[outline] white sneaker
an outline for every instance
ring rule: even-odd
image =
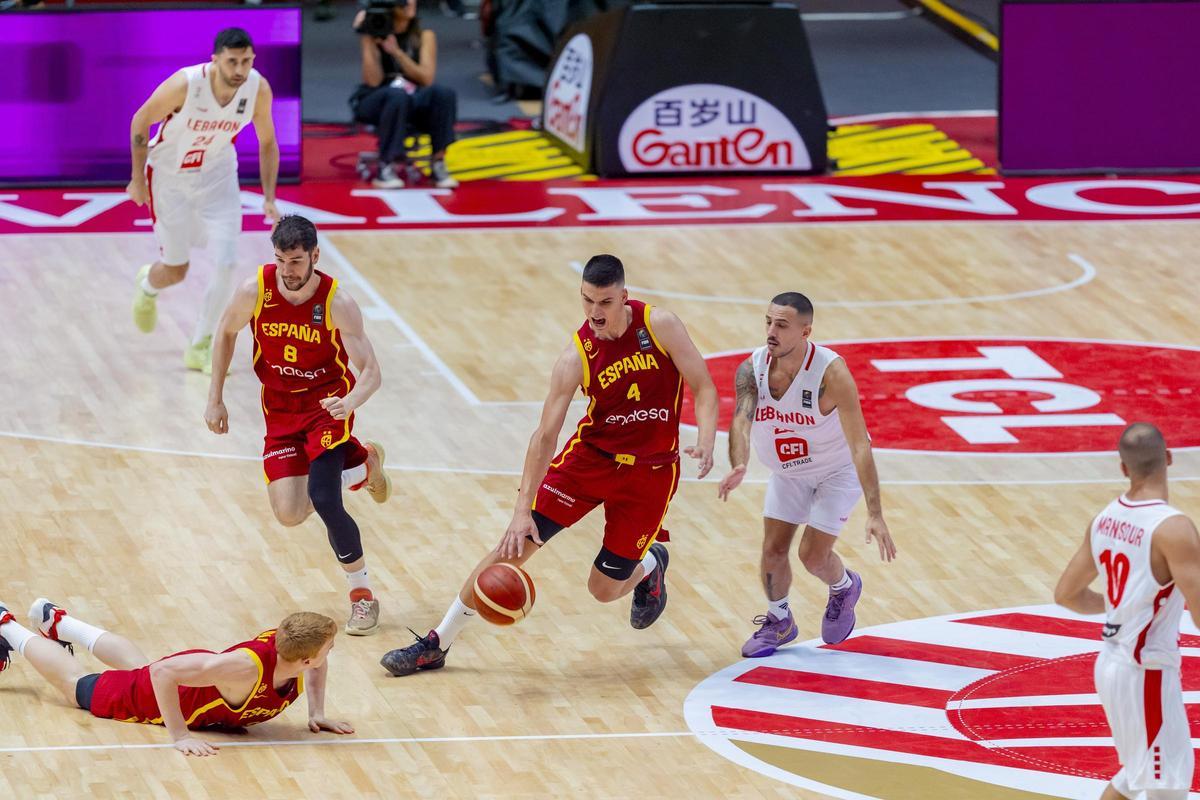
[[[431,175],[435,182],[436,188],[453,189],[459,187],[459,181],[452,176],[443,160],[437,160],[432,163],[431,168]]]
[[[393,165],[389,164],[385,164],[380,167],[377,177],[372,181],[372,185],[376,188],[387,189],[395,189],[404,188],[405,184],[403,179],[398,175]]]

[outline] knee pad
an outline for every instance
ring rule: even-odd
[[[603,546],[593,562],[598,571],[610,578],[620,581],[629,580],[641,560],[620,557]]]

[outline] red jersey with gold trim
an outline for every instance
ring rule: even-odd
[[[237,708],[230,706],[215,687],[178,687],[180,706],[189,729],[214,728],[239,728],[271,720],[298,698],[303,691],[303,676],[290,680],[281,690],[274,687],[274,672],[278,657],[275,642],[276,630],[268,630],[253,640],[234,645],[223,652],[243,651],[255,661],[258,667],[258,680],[245,701]],[[110,670],[101,674],[96,684],[90,709],[94,716],[128,722],[162,724],[162,716],[155,698],[150,676],[150,665],[133,670]],[[174,654],[209,653],[214,651],[196,649]]]
[[[277,392],[297,394],[319,390],[323,396],[335,392],[342,397],[353,388],[355,381],[340,335],[331,313],[332,302],[338,286],[338,281],[320,271],[315,271],[320,280],[317,290],[308,301],[295,305],[287,301],[278,289],[275,263],[260,266],[258,277],[258,298],[252,323],[254,342],[254,370],[266,389]]]
[[[650,321],[651,306],[632,299],[627,301],[633,316],[626,331],[616,340],[599,339],[586,321],[575,334],[575,341],[583,367],[582,391],[591,401],[586,416],[580,421],[578,430],[567,451],[579,440],[612,454],[625,454],[641,457],[677,453],[682,392],[682,379],[677,367],[655,337]]]

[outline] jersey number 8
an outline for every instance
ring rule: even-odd
[[[283,352],[284,359],[290,363],[294,363],[298,360],[298,355],[296,347],[292,345],[285,345]]]

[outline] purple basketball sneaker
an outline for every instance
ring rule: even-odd
[[[755,617],[752,622],[761,626],[747,641],[742,647],[742,656],[748,658],[757,658],[769,656],[775,652],[779,647],[796,639],[799,633],[790,609],[784,619],[778,619],[772,614]]]
[[[829,598],[822,624],[822,639],[829,644],[835,644],[844,641],[854,629],[856,621],[854,608],[862,592],[862,581],[860,575],[846,569],[847,576],[851,579],[851,586],[839,592],[830,592]]]

